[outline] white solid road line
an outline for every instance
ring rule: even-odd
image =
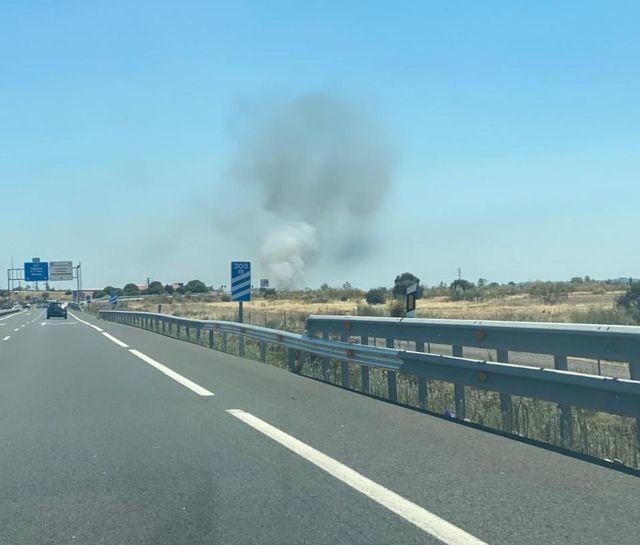
[[[19,330],[19,328],[14,328],[14,332],[18,332]]]
[[[3,338],[3,341],[9,340],[10,338],[10,336],[7,336]]]
[[[213,396],[214,394],[197,384],[156,361],[148,356],[134,349],[129,349],[130,353],[136,356],[174,380],[201,396]]]
[[[22,312],[19,312],[2,317],[0,317],[0,320],[7,320],[20,315],[24,313],[24,311],[20,311]]]
[[[73,318],[82,323],[96,330],[96,331],[103,332],[103,329],[95,325],[81,319],[72,313],[69,313]]]
[[[226,411],[242,421],[315,465],[399,516],[447,545],[487,545],[485,542],[401,496],[364,476],[352,469],[247,412],[239,409],[231,409]]]
[[[110,340],[121,347],[126,348],[128,348],[128,345],[106,332],[102,331],[102,335],[103,335]]]

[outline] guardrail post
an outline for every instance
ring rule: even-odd
[[[227,332],[223,332],[222,335],[222,350],[223,352],[227,352]]]
[[[295,371],[296,363],[296,351],[293,349],[289,348],[288,351],[288,365],[289,371]]]
[[[389,399],[393,401],[397,401],[397,373],[394,371],[388,370],[386,371],[387,377],[388,391],[388,395]],[[386,338],[386,347],[391,349],[395,349],[395,344],[394,339],[390,338]]]
[[[166,322],[164,318],[161,321],[161,330],[163,334],[165,334],[166,328]]]
[[[426,377],[417,377],[418,389],[418,396],[419,404],[422,409],[428,409],[428,385]],[[425,345],[424,341],[416,341],[416,352],[425,352]]]
[[[196,341],[199,345],[200,344],[201,338],[201,327],[199,326],[197,326],[196,331],[197,331],[196,336]]]
[[[558,406],[561,412],[560,419],[560,429],[562,446],[569,447],[573,444],[573,432],[572,411],[570,406],[558,404]],[[568,370],[567,356],[563,355],[554,355],[554,365],[556,369],[563,370]]]
[[[245,356],[245,339],[243,334],[239,334],[238,343],[238,350],[240,358]]]
[[[460,384],[454,384],[454,391],[455,405],[456,417],[460,419],[466,418],[466,407],[465,392],[464,385]],[[463,346],[459,345],[453,345],[452,350],[453,356],[463,358]]]
[[[321,364],[322,380],[327,381],[328,381],[328,375],[329,361],[326,357],[321,359]],[[329,334],[327,330],[322,331],[322,336],[323,340],[329,340]]]
[[[191,335],[191,330],[189,326],[185,326],[185,333],[187,341],[190,341]]]
[[[428,386],[427,379],[423,377],[418,377],[418,397],[420,408],[424,409],[428,409]]]
[[[365,365],[361,365],[361,374],[362,392],[369,394],[370,392],[370,368]],[[361,344],[368,346],[369,342],[369,337],[365,335],[361,335]]]
[[[500,393],[500,401],[502,420],[502,430],[507,433],[512,433],[513,427],[513,422],[512,399],[510,394],[506,393]],[[509,363],[509,350],[499,349],[497,351],[497,362]]]
[[[341,361],[341,383],[344,388],[349,388],[350,384],[349,378],[349,366],[348,361]],[[340,342],[348,342],[347,332],[343,332],[340,336]]]
[[[629,368],[630,379],[640,381],[640,359],[628,362]],[[636,444],[639,449],[640,447],[640,417],[636,419]]]
[[[260,356],[260,360],[264,363],[266,363],[266,343],[263,339],[259,342]]]
[[[214,333],[212,329],[210,330],[209,331],[209,348],[212,349],[214,348]]]

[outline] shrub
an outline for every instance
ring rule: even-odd
[[[384,304],[388,296],[388,292],[387,288],[381,287],[377,287],[379,288],[374,288],[368,291],[365,296],[366,302],[371,305],[377,305]]]
[[[230,295],[225,293],[221,297],[221,301],[224,302],[230,302],[231,300],[231,299]]]
[[[553,305],[567,299],[571,288],[564,282],[535,282],[530,291],[531,296],[542,301],[544,304]]]
[[[404,317],[406,312],[406,305],[404,300],[394,299],[389,302],[387,306],[390,317]]]
[[[627,312],[637,321],[640,319],[640,282],[633,282],[624,294],[617,299],[616,304],[618,308],[623,309]]]
[[[450,294],[450,299],[454,301],[465,300],[473,300],[477,299],[477,290],[475,284],[464,279],[457,279],[452,282],[449,288]]]
[[[260,288],[260,292],[265,299],[273,299],[277,298],[277,292],[275,288]]]

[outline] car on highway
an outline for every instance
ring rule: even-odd
[[[47,308],[47,319],[50,319],[52,317],[63,317],[67,320],[67,310],[66,306],[59,302],[55,301],[54,302],[50,302]]]

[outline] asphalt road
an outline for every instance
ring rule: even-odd
[[[145,331],[87,317],[45,320],[39,309],[0,318],[0,544],[333,544],[485,543],[496,544],[638,544],[640,482],[638,478],[332,387],[279,369]]]

